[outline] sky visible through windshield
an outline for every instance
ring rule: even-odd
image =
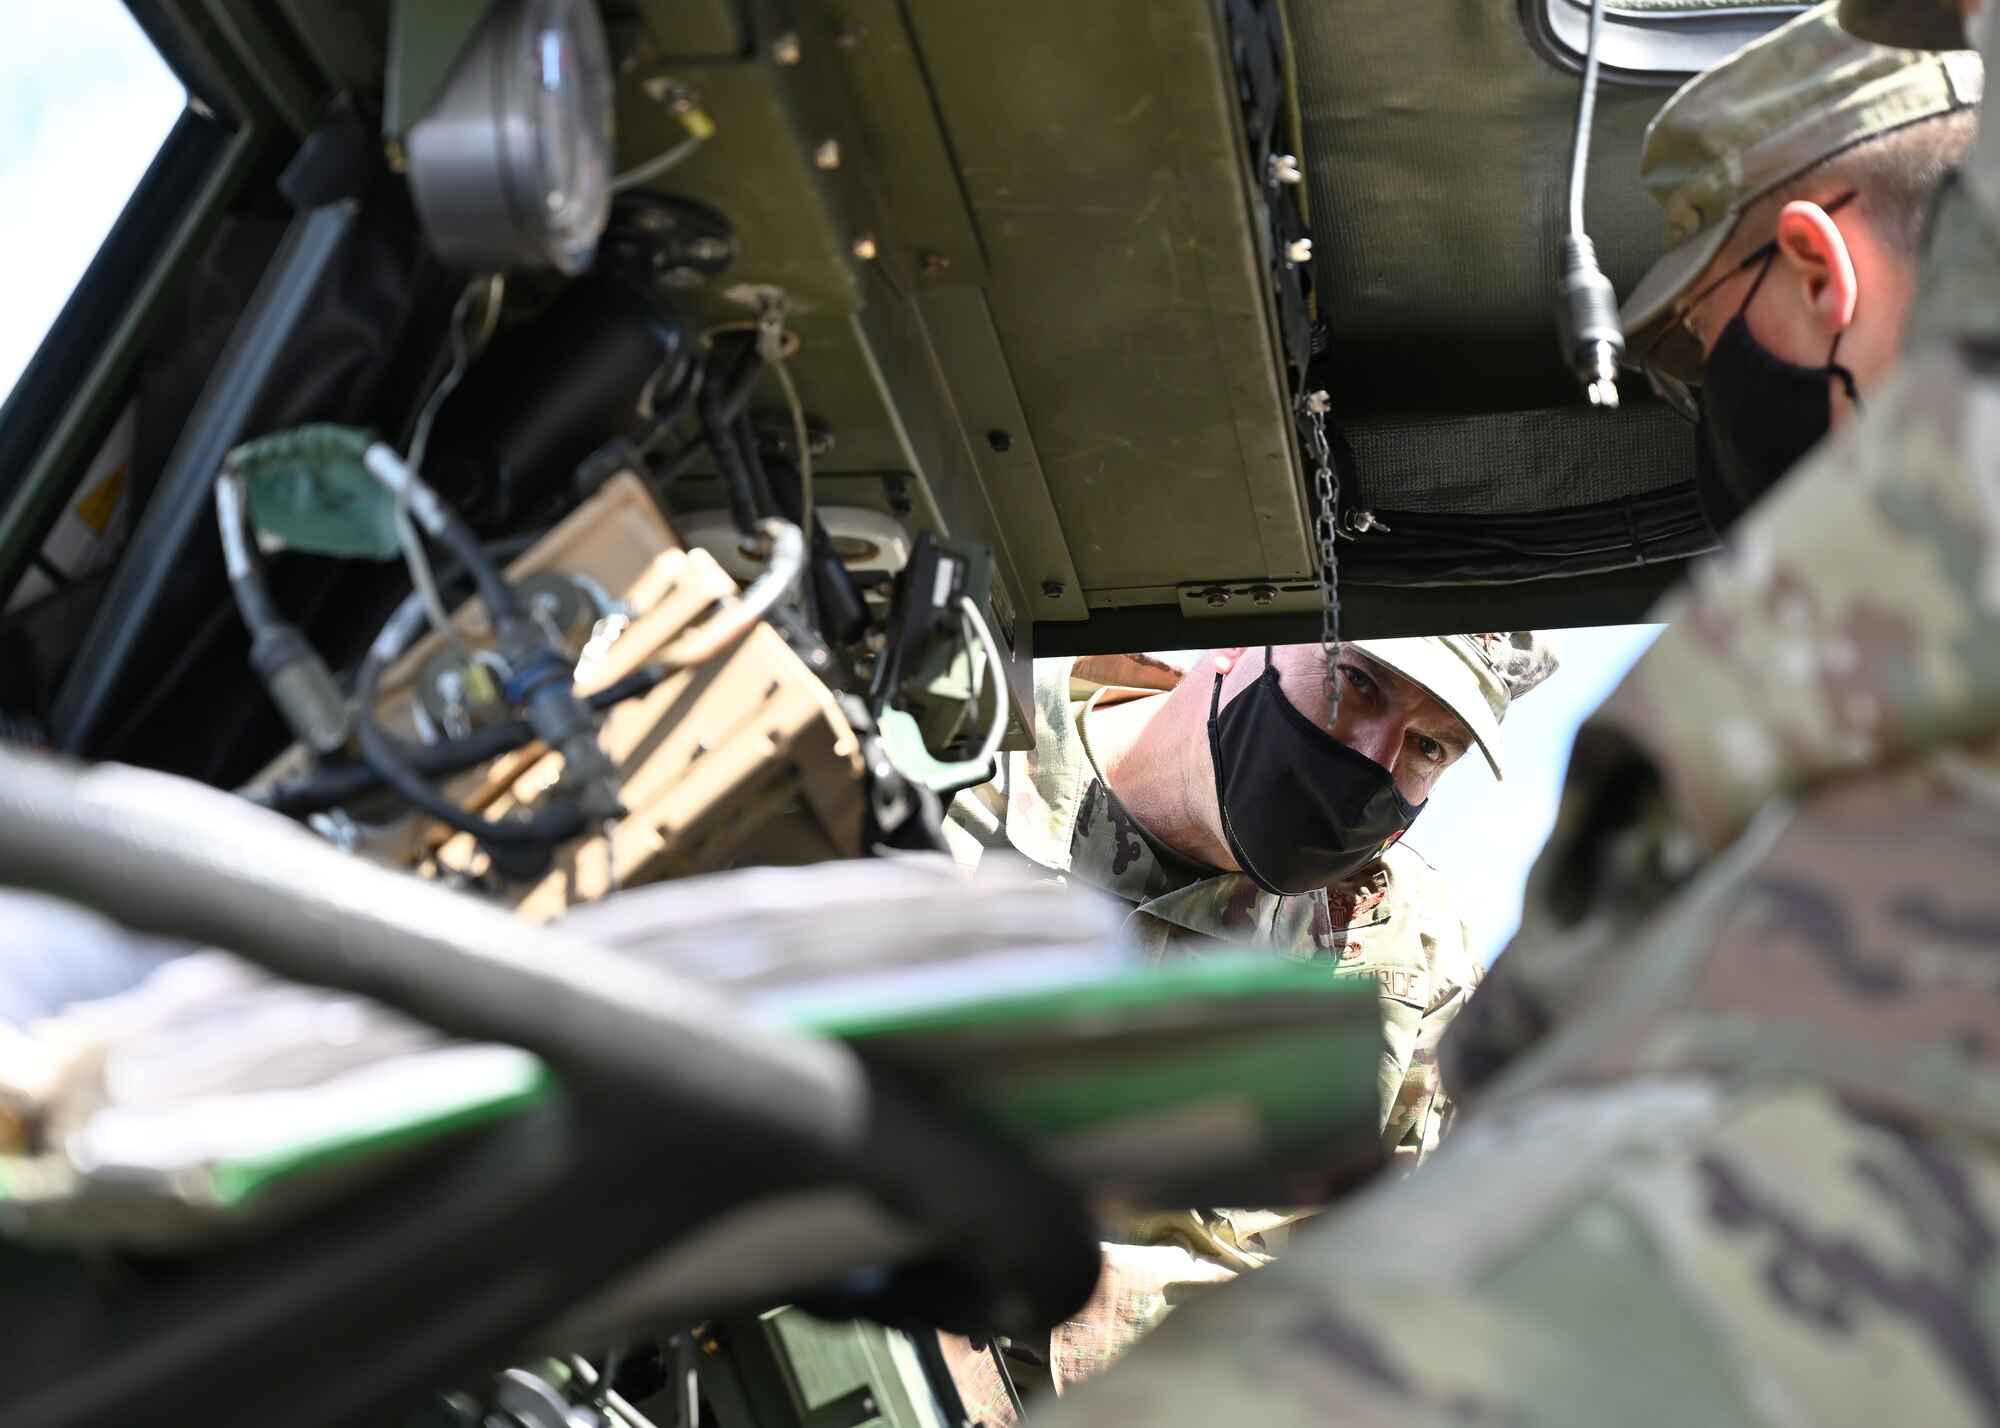
[[[187,102],[184,89],[118,0],[12,0],[3,7],[5,43],[0,45],[0,402],[10,392]]]
[[[1499,782],[1477,753],[1467,755],[1441,778],[1406,841],[1443,873],[1470,926],[1474,953],[1490,964],[1518,927],[1522,892],[1529,869],[1552,829],[1575,731],[1658,635],[1661,626],[1636,625],[1561,630],[1551,636],[1561,662],[1557,672],[1509,710],[1502,728],[1507,778]]]

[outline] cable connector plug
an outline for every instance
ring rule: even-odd
[[[1563,359],[1585,387],[1592,405],[1617,408],[1616,368],[1625,350],[1614,289],[1598,267],[1593,244],[1588,236],[1574,233],[1563,236],[1561,247],[1561,272],[1557,292],[1557,323]]]
[[[352,731],[352,713],[325,660],[296,626],[281,621],[258,628],[251,645],[250,662],[296,737],[321,757],[343,749]]]

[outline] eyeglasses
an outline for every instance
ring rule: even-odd
[[[1654,391],[1673,413],[1691,423],[1699,424],[1702,409],[1700,383],[1677,375],[1665,366],[1663,348],[1675,336],[1693,340],[1697,354],[1700,349],[1700,335],[1687,325],[1688,316],[1710,295],[1743,272],[1772,262],[1780,248],[1775,236],[1745,256],[1737,265],[1676,307],[1675,321],[1661,330],[1641,356],[1639,364]],[[1822,206],[1825,213],[1832,214],[1858,197],[1858,190],[1850,190]],[[1747,307],[1762,280],[1761,276],[1742,306]]]

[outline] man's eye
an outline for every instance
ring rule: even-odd
[[[1444,757],[1445,752],[1444,746],[1436,740],[1425,736],[1417,736],[1417,745],[1420,752],[1427,760],[1438,761]]]
[[[1350,686],[1360,693],[1368,693],[1376,688],[1376,683],[1370,676],[1353,666],[1342,666],[1341,671]]]

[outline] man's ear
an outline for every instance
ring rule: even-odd
[[[1783,266],[1800,285],[1805,302],[1829,339],[1845,330],[1853,320],[1858,297],[1858,288],[1852,256],[1844,235],[1826,211],[1815,202],[1795,201],[1786,204],[1778,217],[1777,242]]]
[[[1245,653],[1248,647],[1232,647],[1221,649],[1212,649],[1208,653],[1219,676],[1226,677]]]

